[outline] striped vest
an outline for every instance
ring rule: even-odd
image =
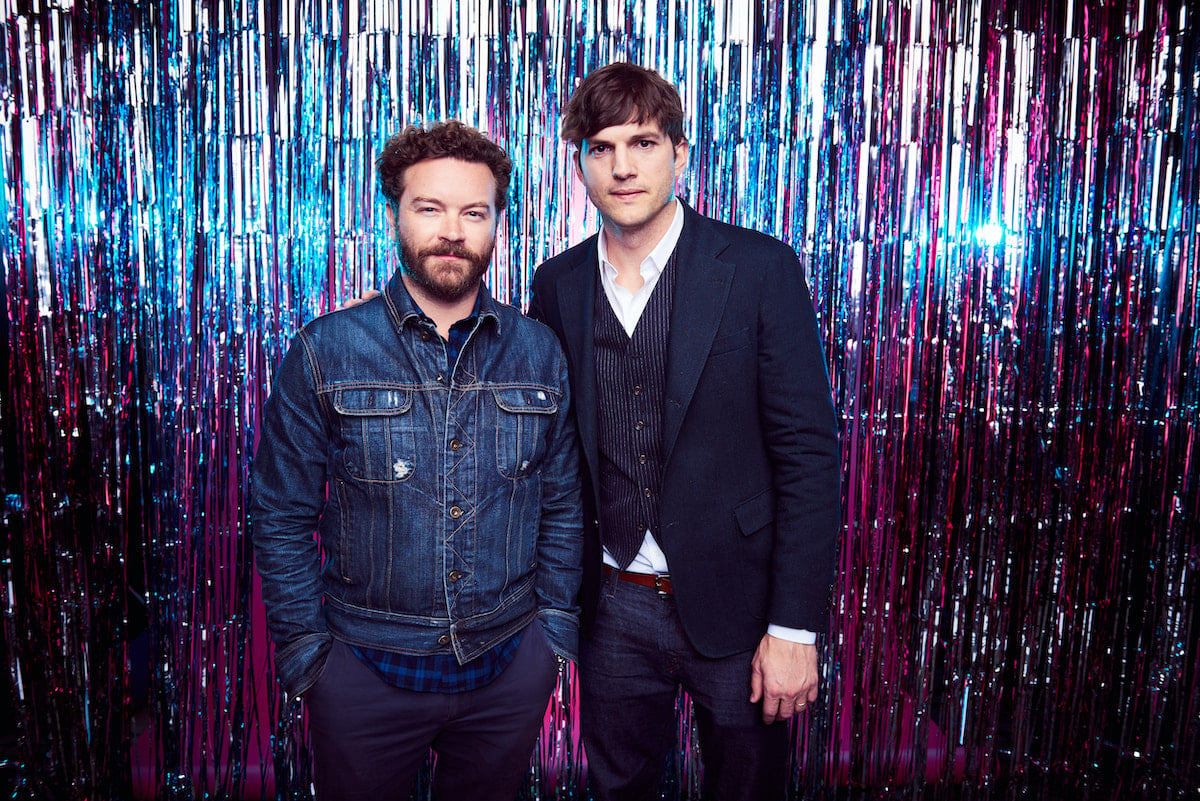
[[[665,388],[667,340],[672,307],[676,257],[673,252],[630,338],[611,308],[597,272],[594,315],[594,338],[598,408],[599,470],[599,514],[604,545],[624,569],[636,555],[648,529],[657,539],[660,530],[659,504],[662,481],[662,424]]]

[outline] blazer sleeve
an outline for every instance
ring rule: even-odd
[[[814,308],[800,262],[792,249],[782,244],[762,274],[759,290],[758,384],[759,414],[772,471],[775,500],[775,541],[771,559],[769,622],[777,626],[821,632],[828,628],[828,607],[841,519],[838,426]]]

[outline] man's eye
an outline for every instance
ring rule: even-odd
[[[590,148],[590,153],[594,155],[598,155],[602,154],[608,150],[608,147],[604,145],[595,145]]]
[[[640,140],[638,143],[638,147],[642,149],[648,149],[652,147],[656,144],[653,140]]]

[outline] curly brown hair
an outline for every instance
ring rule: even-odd
[[[389,139],[376,162],[376,168],[381,190],[390,206],[396,207],[405,189],[405,175],[407,168],[421,161],[442,158],[452,158],[467,162],[485,164],[491,171],[496,183],[495,202],[497,213],[505,208],[512,170],[512,162],[503,149],[479,131],[456,120],[447,120],[436,123],[427,129],[411,125]]]
[[[683,127],[684,114],[678,89],[655,72],[627,62],[616,62],[593,71],[580,82],[564,108],[561,137],[577,146],[585,139],[608,127],[635,121],[640,124],[648,120],[655,122],[675,146],[684,140]]]

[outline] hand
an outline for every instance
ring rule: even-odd
[[[356,306],[381,294],[380,290],[368,289],[362,296],[350,299],[336,307],[335,311],[347,309]]]
[[[752,660],[750,703],[756,703],[762,699],[762,718],[765,723],[784,721],[807,708],[817,697],[818,678],[816,645],[799,644],[764,634]]]

